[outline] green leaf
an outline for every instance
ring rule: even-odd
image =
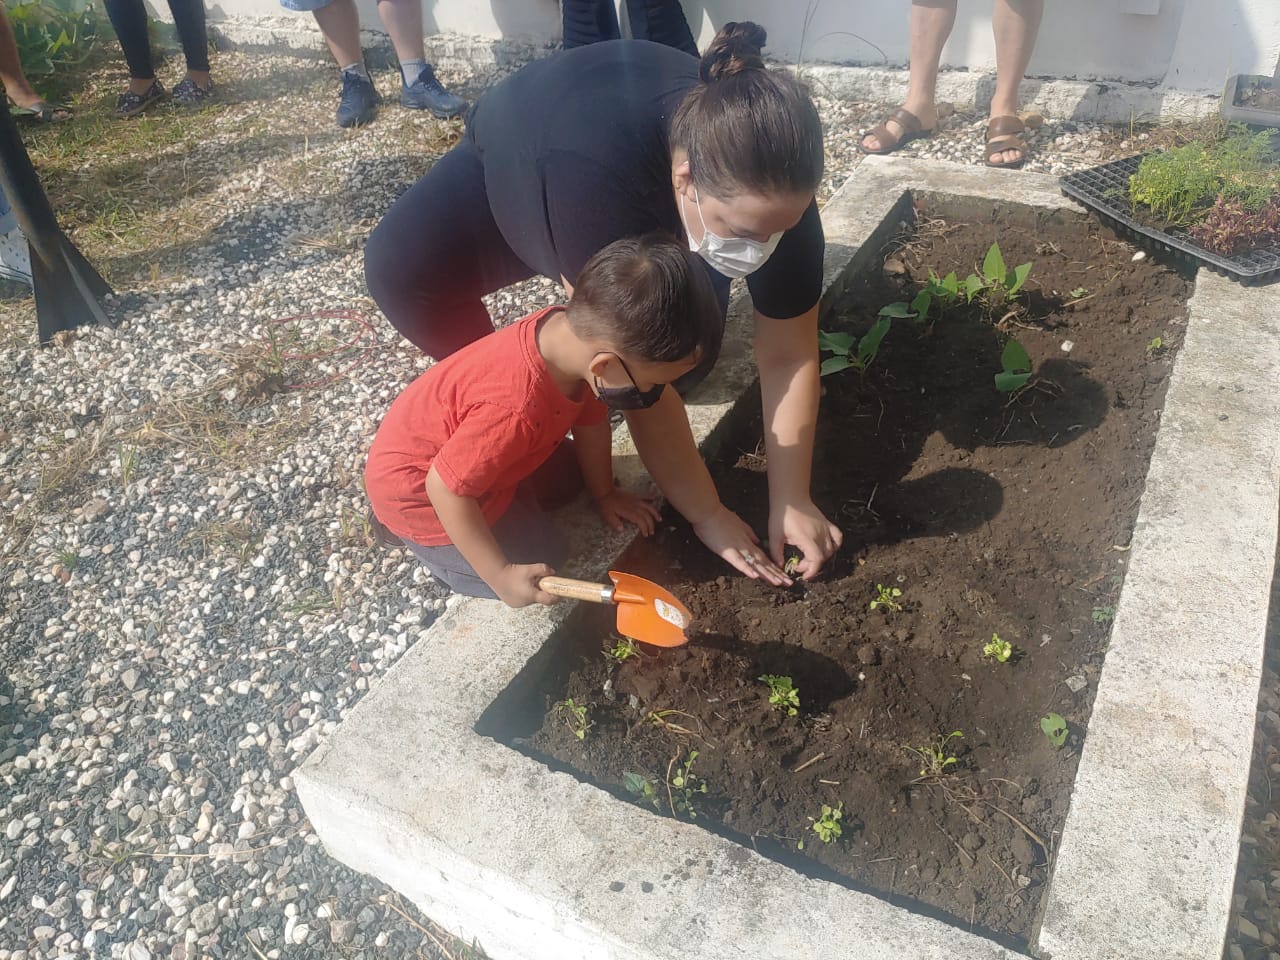
[[[1011,297],[1017,294],[1025,282],[1033,264],[1029,262],[1018,266],[1012,272],[1012,281],[1009,286],[1007,294]]]
[[[820,375],[825,376],[842,371],[856,364],[845,355],[836,355],[828,358],[822,362],[820,369]]]
[[[820,349],[839,354],[846,354],[851,351],[855,338],[851,333],[831,333],[820,330],[818,340]]]
[[[644,777],[633,772],[624,772],[624,787],[631,793],[643,795],[648,782]]]
[[[959,283],[955,271],[951,271],[942,282],[942,287],[954,296],[958,296],[959,292]]]
[[[865,364],[869,364],[874,358],[878,352],[879,346],[892,325],[892,318],[883,317],[874,323],[865,335],[859,340],[857,358]]]
[[[911,309],[918,318],[922,320],[926,318],[931,307],[933,299],[932,293],[927,289],[919,292],[910,304]]]
[[[984,259],[982,272],[987,281],[994,283],[1004,284],[1006,276],[1006,267],[997,241],[989,249]]]
[[[1065,743],[1069,730],[1067,723],[1061,715],[1051,712],[1040,720],[1040,726],[1044,734],[1056,747],[1060,747]]]
[[[916,315],[907,303],[899,301],[886,305],[879,310],[878,316],[884,318],[892,318],[907,319],[912,318]]]
[[[1013,373],[1003,372],[994,375],[995,386],[997,390],[1003,393],[1011,393],[1023,388],[1030,378],[1030,373]]]
[[[967,302],[970,302],[985,288],[986,284],[984,280],[975,274],[970,274],[966,279],[964,288]]]
[[[1004,372],[1009,373],[1023,372],[1030,373],[1032,366],[1029,356],[1025,348],[1016,340],[1011,339],[1006,343],[1001,356],[1001,364]]]

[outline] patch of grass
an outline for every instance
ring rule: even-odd
[[[263,532],[253,523],[247,518],[238,520],[212,521],[201,524],[183,538],[184,545],[199,546],[207,557],[222,553],[234,558],[238,567],[242,567],[255,553],[263,538]]]

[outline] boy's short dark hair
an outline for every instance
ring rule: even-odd
[[[579,337],[607,340],[621,353],[652,362],[674,362],[693,356],[700,362],[718,353],[724,325],[717,296],[699,258],[668,234],[659,232],[614,241],[591,257],[578,276],[568,310],[570,326]]]

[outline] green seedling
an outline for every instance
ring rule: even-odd
[[[776,710],[781,710],[789,716],[796,716],[799,711],[800,702],[797,689],[793,685],[792,679],[788,676],[772,675],[762,675],[758,679],[766,684],[770,689],[769,702]]]
[[[695,820],[702,809],[703,798],[708,792],[707,782],[693,773],[693,766],[699,752],[695,750],[690,750],[684,763],[676,767],[674,777],[669,773],[668,786],[670,793],[673,815],[687,814],[690,820]]]
[[[589,704],[579,704],[571,697],[554,704],[554,709],[574,733],[579,740],[585,740],[587,730],[595,724],[586,717]]]
[[[948,753],[948,744],[953,739],[963,738],[963,733],[958,730],[945,735],[939,735],[932,744],[920,746],[903,745],[903,749],[915,754],[921,759],[920,778],[938,779],[945,775],[950,767],[958,762],[956,757]]]
[[[993,633],[991,641],[987,643],[983,646],[983,655],[989,658],[993,658],[1001,663],[1007,662],[1010,658],[1013,652],[1013,646],[1008,642],[1000,639],[997,633]]]
[[[640,655],[638,644],[630,638],[618,638],[613,647],[604,651],[605,656],[621,664],[631,658]]]
[[[894,587],[888,587],[878,583],[876,587],[877,597],[869,603],[869,609],[874,610],[882,608],[889,612],[901,612],[903,606],[896,601],[902,594],[902,589]]]
[[[72,548],[57,552],[56,557],[57,562],[65,569],[70,572],[75,570],[79,564],[80,558],[79,553]]]
[[[880,317],[857,342],[856,352],[854,348],[854,335],[846,333],[831,333],[819,331],[819,348],[832,353],[821,363],[820,374],[826,376],[851,368],[855,369],[860,375],[864,374],[876,358],[880,345],[891,326],[893,315],[884,315],[888,307],[882,309]]]
[[[1075,299],[1081,299],[1089,294],[1088,289],[1082,286],[1070,291],[1070,296]]]
[[[656,810],[661,810],[661,799],[657,791],[655,782],[645,776],[631,772],[624,772],[624,786],[627,791],[636,797],[638,803],[651,806]]]
[[[1115,608],[1111,605],[1103,605],[1099,606],[1095,606],[1092,610],[1091,616],[1093,621],[1099,623],[1107,623],[1114,619]]]
[[[1052,712],[1040,719],[1040,727],[1042,731],[1055,747],[1062,747],[1066,740],[1069,730],[1067,723],[1063,717],[1059,714]]]
[[[1151,339],[1146,348],[1146,353],[1149,355],[1157,353],[1163,349],[1164,344],[1161,336],[1156,336]]]
[[[793,555],[786,559],[783,568],[784,574],[794,577],[798,572],[802,557]]]
[[[1018,341],[1010,339],[1006,344],[1001,355],[1002,371],[994,376],[995,388],[1002,393],[1014,393],[1026,386],[1031,376],[1031,361],[1025,348]]]
[[[1028,262],[1013,268],[1007,268],[998,244],[993,242],[984,258],[981,274],[970,274],[962,285],[957,284],[958,292],[962,290],[968,304],[978,299],[990,309],[1000,308],[1015,298],[1025,284],[1033,264]]]
[[[841,821],[843,813],[843,803],[842,801],[834,808],[826,804],[821,805],[820,815],[818,818],[808,817],[812,824],[811,828],[823,843],[831,843],[840,838],[843,832]],[[798,849],[804,849],[804,841],[802,837],[797,844]]]

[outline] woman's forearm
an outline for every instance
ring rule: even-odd
[[[809,499],[814,442],[820,392],[820,381],[817,339],[817,306],[807,314],[793,319],[779,320],[757,316],[755,346],[761,386],[764,437],[767,457],[770,498],[773,504],[802,502]]]
[[[697,525],[716,513],[720,506],[719,496],[694,441],[683,403],[675,389],[667,386],[657,404],[648,409],[628,412],[626,417],[632,440],[648,472],[669,503],[692,524]]]

